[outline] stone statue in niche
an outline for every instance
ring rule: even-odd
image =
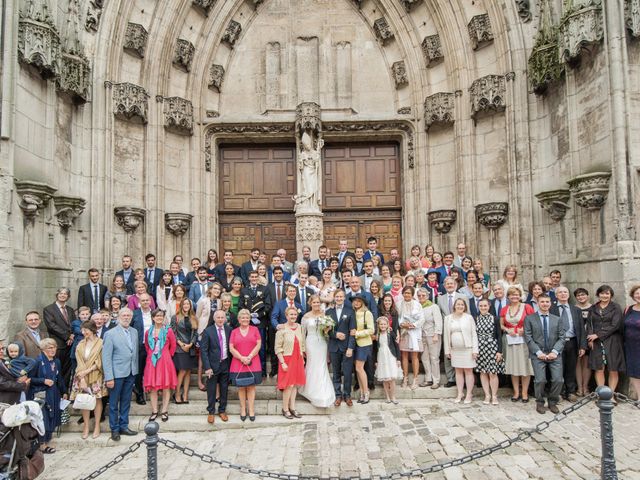
[[[324,142],[322,138],[313,138],[313,131],[309,130],[305,130],[301,136],[298,154],[297,165],[300,175],[301,182],[298,191],[299,192],[294,198],[297,213],[312,212],[319,211],[321,186],[320,179],[320,172],[321,152]]]

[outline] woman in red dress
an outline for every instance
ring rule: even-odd
[[[306,380],[303,354],[305,350],[304,338],[301,325],[297,323],[298,310],[292,306],[285,310],[287,321],[276,333],[274,349],[279,361],[278,378],[277,388],[283,391],[283,400],[282,415],[289,419],[301,417],[295,409],[295,403],[298,387],[305,386]]]
[[[176,339],[173,331],[165,321],[165,312],[156,308],[152,313],[153,326],[146,331],[144,341],[147,357],[143,379],[144,390],[150,393],[152,413],[148,421],[154,421],[158,415],[158,391],[162,389],[162,411],[161,418],[164,423],[169,417],[168,412],[171,390],[175,390],[177,385],[177,374],[172,358],[176,350]]]

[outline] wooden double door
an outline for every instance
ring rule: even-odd
[[[254,246],[273,254],[280,246],[291,252],[289,258],[295,258],[296,243],[293,195],[296,191],[295,147],[287,145],[261,146],[224,146],[220,148],[219,209],[220,249],[233,249],[237,261],[244,261]],[[393,143],[378,144],[345,144],[325,145],[323,163],[323,205],[325,242],[333,251],[337,251],[339,239],[347,239],[352,250],[357,244],[366,248],[366,238],[372,235],[379,238],[380,249],[384,252],[401,247],[401,200],[399,146]]]

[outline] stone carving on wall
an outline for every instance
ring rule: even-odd
[[[448,234],[456,220],[457,216],[456,210],[438,210],[429,212],[429,220],[431,224],[434,228],[439,234]]]
[[[439,35],[435,33],[435,35],[426,36],[423,40],[421,45],[427,68],[441,62],[444,58],[442,47]]]
[[[312,215],[298,216],[296,219],[296,238],[298,242],[322,242],[322,237],[323,229],[322,214],[318,215]]]
[[[530,0],[515,0],[516,5],[518,14],[522,21],[526,23],[530,21],[532,17],[530,6]]]
[[[114,213],[118,225],[122,227],[125,232],[132,233],[137,229],[144,220],[147,212],[141,208],[125,206],[120,207],[114,207]]]
[[[143,59],[148,39],[148,33],[144,26],[140,24],[130,22],[127,25],[123,47],[125,51],[134,55]]]
[[[60,70],[56,82],[58,91],[69,95],[75,103],[84,103],[90,100],[91,84],[91,71],[89,61],[84,54],[83,49],[79,40],[80,20],[80,4],[79,0],[70,0],[68,7],[66,36],[60,58]]]
[[[39,1],[29,0],[19,14],[18,27],[18,58],[21,63],[34,67],[44,80],[54,78],[59,74],[60,39],[58,31],[49,13],[47,1]]]
[[[589,210],[600,210],[605,203],[608,195],[611,172],[594,172],[577,176],[567,182],[577,204],[580,206]]]
[[[90,31],[97,32],[99,25],[102,13],[103,7],[103,0],[90,0],[88,4],[85,22],[85,30]]]
[[[295,123],[296,133],[298,181],[298,192],[294,197],[296,214],[316,213],[320,212],[322,186],[321,173],[321,160],[324,141],[322,137],[321,110],[319,104],[312,102],[306,102],[298,105],[296,109],[296,119]]]
[[[401,0],[401,2],[404,6],[407,12],[410,12],[412,8],[420,2],[423,0]]]
[[[189,228],[191,224],[192,218],[192,214],[176,213],[165,213],[165,226],[167,230],[173,235],[177,237],[185,234]]]
[[[560,52],[561,60],[567,63],[571,66],[575,66],[579,63],[582,51],[602,41],[604,37],[603,16],[601,0],[566,0],[564,14],[560,24]]]
[[[191,64],[194,57],[195,51],[195,47],[190,41],[183,39],[178,39],[176,45],[174,52],[173,61],[172,60],[173,65],[188,72],[189,72],[191,68]]]
[[[256,8],[256,11],[258,7],[263,3],[264,3],[264,0],[252,0],[252,2],[255,10]]]
[[[565,216],[567,211],[570,207],[568,203],[570,196],[570,190],[566,189],[554,190],[541,192],[535,195],[539,202],[541,207],[545,210],[554,221],[561,221]]]
[[[85,210],[86,202],[84,199],[78,197],[64,196],[54,196],[53,199],[55,205],[57,221],[63,232],[66,232],[72,226],[75,221]]]
[[[540,6],[541,12],[538,32],[536,36],[535,43],[528,61],[528,71],[530,83],[534,92],[539,95],[544,94],[550,86],[562,78],[565,72],[564,65],[560,60],[558,56],[558,28],[553,25],[552,8],[551,0],[543,0]]]
[[[223,65],[212,64],[209,71],[209,80],[208,84],[209,88],[216,90],[220,93],[221,86],[224,76],[225,71]]]
[[[633,37],[640,37],[640,0],[625,0],[625,23],[627,29]]]
[[[33,223],[39,212],[45,208],[57,189],[47,184],[34,181],[27,181],[15,180],[16,191],[20,198],[19,205],[26,220]]]
[[[134,84],[126,82],[122,83],[114,83],[106,82],[106,86],[113,88],[113,112],[116,117],[127,120],[138,119],[147,124],[148,114],[148,100],[149,96],[146,92],[144,88]]]
[[[427,132],[432,125],[453,125],[454,121],[454,100],[455,94],[447,92],[439,92],[426,97],[424,104],[424,113],[425,129]]]
[[[397,113],[403,115],[410,115],[412,112],[412,108],[408,106],[404,107],[402,107],[397,110]]]
[[[476,205],[475,210],[477,221],[482,225],[491,230],[497,229],[505,223],[508,217],[508,203],[504,202],[491,202],[488,203]]]
[[[241,24],[236,21],[231,20],[225,30],[222,37],[221,42],[227,44],[231,48],[233,48],[241,33],[242,29]]]
[[[468,24],[468,30],[473,49],[476,50],[487,45],[493,41],[494,37],[491,24],[490,19],[488,14],[481,14],[473,17]]]
[[[505,76],[501,75],[488,75],[474,81],[469,91],[471,96],[472,114],[474,118],[483,112],[501,112],[505,110],[506,106],[505,97],[506,91],[505,80]]]
[[[382,17],[375,20],[373,27],[375,34],[381,44],[385,44],[395,36],[391,29],[385,17]]]
[[[396,88],[397,90],[403,86],[407,86],[409,82],[407,73],[404,61],[397,61],[392,64],[392,73]]]
[[[203,12],[205,16],[209,16],[208,15],[213,6],[216,4],[217,0],[192,0],[192,2],[193,6]]]
[[[357,7],[359,9],[361,8],[363,0],[352,0],[353,2]]]
[[[165,129],[174,133],[185,135],[192,135],[193,131],[193,106],[191,101],[180,97],[162,97],[165,124],[164,122]]]

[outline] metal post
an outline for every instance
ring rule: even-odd
[[[618,480],[615,460],[612,417],[612,412],[614,405],[612,401],[613,396],[613,392],[608,386],[600,386],[595,390],[599,398],[597,403],[600,413],[601,439],[601,446],[602,450],[601,459],[601,479],[606,480]]]
[[[145,425],[144,429],[146,436],[144,441],[147,446],[147,480],[157,480],[158,476],[157,455],[158,444],[159,438],[158,434],[159,430],[159,424],[153,420]]]

